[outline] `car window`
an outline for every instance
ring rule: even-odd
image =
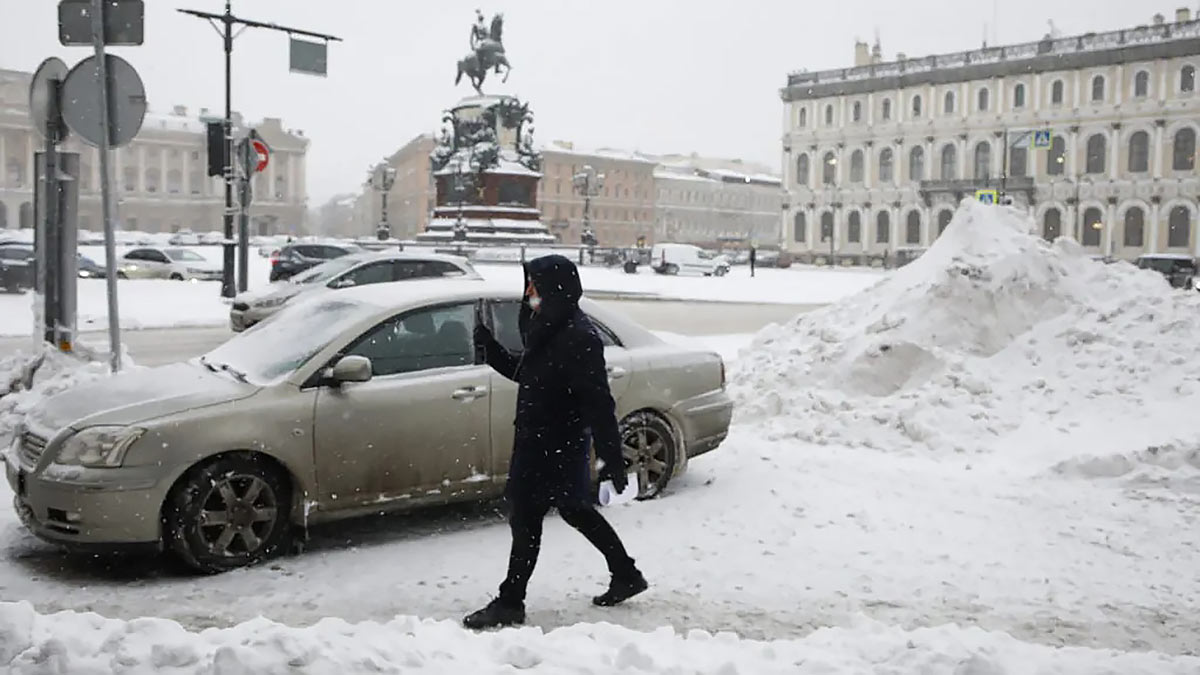
[[[501,345],[511,352],[516,353],[523,351],[523,341],[520,334],[519,319],[520,301],[502,301],[491,303],[492,330],[495,338]],[[600,338],[605,347],[622,347],[621,342],[609,328],[594,317],[589,316],[589,319],[596,328]]]
[[[145,260],[145,255],[146,251],[141,249],[137,249],[129,252],[125,254],[124,259],[137,261],[138,260]]]
[[[380,261],[361,266],[337,278],[336,283],[340,286],[357,286],[390,282],[393,281],[393,268],[392,261]]]
[[[151,261],[162,263],[171,263],[170,259],[161,251],[149,250],[146,254],[145,259]]]
[[[0,249],[0,258],[15,260],[26,260],[31,259],[35,256],[33,250],[20,247],[4,247]]]
[[[292,248],[290,253],[307,258],[312,258],[321,257],[316,250],[316,247],[305,245],[300,245]]]
[[[396,261],[396,281],[420,278],[432,278],[452,276],[461,276],[465,274],[457,265],[444,261]]]
[[[317,247],[318,251],[316,255],[323,258],[330,259],[341,257],[350,253],[345,249],[333,246],[321,246]]]
[[[474,364],[473,337],[475,303],[469,303],[417,310],[394,317],[380,324],[366,333],[347,350],[345,354],[363,356],[371,359],[374,376],[382,376]]]
[[[205,259],[195,252],[184,249],[168,249],[164,252],[171,260],[183,262],[203,262]]]
[[[314,283],[323,283],[331,280],[335,277],[361,262],[361,259],[353,258],[347,256],[322,263],[299,275],[292,278],[293,283],[303,284]]]

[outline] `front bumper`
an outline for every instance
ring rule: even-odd
[[[240,332],[246,330],[265,319],[278,310],[281,307],[265,308],[267,309],[252,306],[238,301],[231,310],[230,315],[230,327],[233,332]]]
[[[719,390],[683,401],[670,411],[673,418],[679,421],[682,428],[687,457],[693,458],[716,449],[727,437],[732,418],[734,405],[732,400],[724,390]]]

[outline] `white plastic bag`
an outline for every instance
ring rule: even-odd
[[[627,477],[627,484],[625,490],[621,492],[617,492],[611,480],[607,480],[600,483],[599,490],[599,502],[601,506],[609,506],[623,504],[632,501],[636,498],[638,491],[638,479],[636,474],[629,474]]]

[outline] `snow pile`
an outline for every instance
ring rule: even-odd
[[[1034,455],[1068,473],[1099,476],[1127,473],[1151,455],[1160,466],[1199,469],[1200,425],[1195,421],[1200,365],[1200,293],[1172,290],[1160,275],[1122,263],[1108,265],[1092,260],[1073,240],[1061,239],[1051,245],[1033,234],[1034,223],[1019,212],[966,200],[942,236],[924,256],[869,289],[784,325],[765,328],[738,364],[730,385],[740,405],[740,420],[763,422],[770,436],[886,449],[927,448],[937,452],[990,452]]]
[[[169,620],[145,618],[128,622],[72,612],[41,616],[27,603],[0,603],[0,665],[15,675],[42,673],[221,673],[225,674],[312,673],[506,673],[518,670],[535,673],[614,673],[817,674],[821,675],[915,672],[937,675],[1049,672],[1068,674],[1192,674],[1200,667],[1200,658],[1033,645],[1000,633],[949,626],[905,631],[865,619],[852,628],[821,629],[803,639],[768,642],[747,641],[728,633],[713,635],[697,630],[681,636],[668,627],[646,634],[607,624],[581,624],[544,633],[535,628],[480,634],[466,632],[453,623],[401,617],[386,623],[351,624],[339,619],[324,619],[309,628],[290,628],[261,618],[230,628],[190,632]]]

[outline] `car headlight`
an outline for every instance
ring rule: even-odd
[[[128,448],[145,433],[145,429],[135,427],[117,426],[96,426],[83,429],[68,438],[58,452],[56,462],[60,464],[98,468],[120,467]]]
[[[253,302],[253,306],[257,308],[271,308],[280,306],[286,302],[289,298],[286,296],[280,296],[276,297],[267,298]]]

